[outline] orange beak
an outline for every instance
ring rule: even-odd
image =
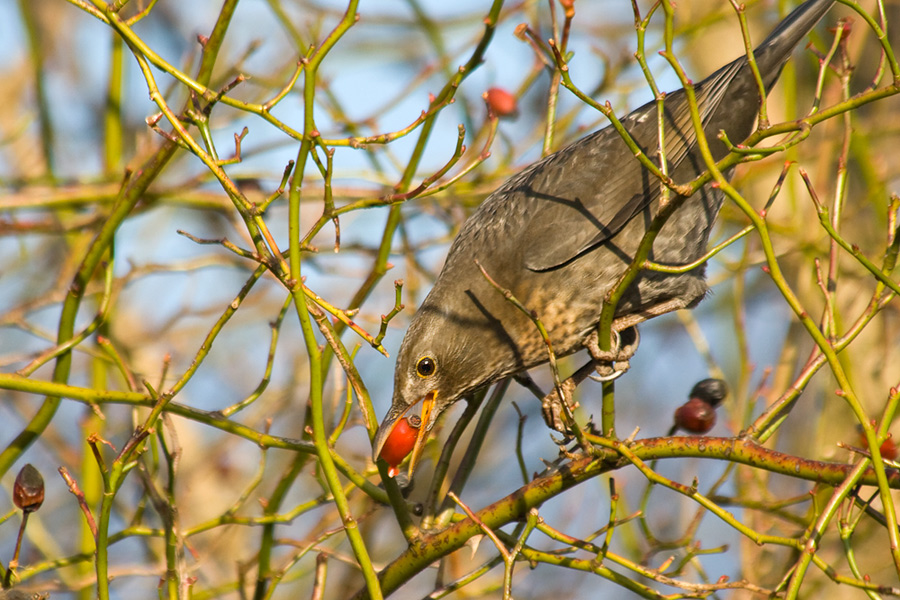
[[[437,392],[432,391],[421,399],[421,424],[418,429],[411,453],[409,464],[409,475],[411,476],[424,448],[427,438],[428,425],[434,409]],[[418,402],[411,405],[401,413],[392,419],[386,419],[379,428],[373,441],[373,459],[377,461],[381,456],[382,450],[398,424],[405,416],[407,412],[418,404]],[[396,473],[396,469],[392,466],[391,477]]]
[[[409,460],[408,475],[411,478],[416,465],[427,440],[427,436],[428,426],[437,395],[436,391],[428,393],[422,400],[421,415],[421,425],[418,430],[414,446]]]

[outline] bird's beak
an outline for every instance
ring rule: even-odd
[[[374,462],[377,462],[380,457],[381,452],[384,445],[402,415],[393,416],[389,413],[377,429],[373,442],[373,452],[372,457]]]
[[[411,477],[415,466],[418,461],[427,439],[427,434],[431,427],[430,421],[438,392],[432,391],[421,399],[421,424],[418,429],[409,464],[409,476]],[[393,415],[388,415],[378,428],[373,443],[373,460],[377,461],[380,457],[382,449],[399,421],[418,403],[414,403],[401,413]]]
[[[428,393],[422,400],[421,415],[421,425],[418,430],[414,446],[409,461],[408,475],[411,479],[414,470],[425,444],[431,421],[431,416],[437,395],[436,391]]]

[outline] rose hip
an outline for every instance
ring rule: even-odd
[[[502,88],[494,87],[486,91],[484,96],[492,112],[498,117],[514,116],[518,113],[517,101],[516,97],[509,92]]]
[[[399,472],[398,466],[414,447],[420,423],[419,417],[413,416],[408,418],[404,417],[399,420],[382,447],[380,455],[389,465],[389,477],[395,477]]]

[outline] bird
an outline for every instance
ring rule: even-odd
[[[660,179],[643,166],[615,128],[607,125],[524,169],[491,193],[465,222],[450,247],[439,277],[412,319],[400,347],[395,368],[392,404],[373,438],[373,457],[376,461],[399,421],[416,409],[422,414],[409,462],[410,477],[436,419],[452,404],[493,383],[549,361],[548,347],[531,316],[510,302],[510,295],[542,322],[557,358],[587,347],[596,360],[600,354],[596,334],[605,295],[628,267],[663,198]],[[692,86],[711,156],[718,161],[731,152],[720,132],[734,145],[745,141],[755,130],[761,102],[760,88],[745,54]],[[637,342],[632,325],[667,312],[696,306],[707,293],[705,263],[683,273],[642,270],[626,290],[616,308],[614,330],[631,334],[629,352]],[[656,236],[649,259],[656,263],[676,266],[689,264],[705,256],[710,232],[725,198],[718,186],[707,184],[681,202]],[[690,182],[707,171],[691,118],[688,95],[683,88],[664,96],[664,148],[668,174],[676,183]],[[781,21],[753,53],[763,87],[766,91],[775,83],[795,47],[813,30],[835,0],[807,0]],[[654,99],[619,121],[647,157],[660,157],[659,107]]]

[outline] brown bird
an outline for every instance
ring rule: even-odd
[[[492,193],[466,222],[452,245],[438,280],[413,318],[398,354],[392,405],[374,437],[374,456],[376,460],[399,419],[421,402],[421,421],[408,467],[412,472],[428,434],[440,414],[453,403],[484,386],[548,361],[548,351],[532,320],[512,305],[487,279],[477,264],[499,285],[537,315],[548,330],[556,356],[564,356],[587,346],[597,358],[596,330],[605,295],[629,265],[648,226],[660,209],[661,185],[659,179],[643,167],[614,128],[608,126],[531,165]],[[732,143],[742,143],[754,130],[760,104],[760,91],[746,56],[739,57],[694,86],[699,112],[712,156],[718,161],[730,152],[717,135],[723,130]],[[618,303],[614,329],[621,331],[653,316],[696,305],[707,292],[704,265],[679,275],[643,270]],[[655,240],[650,260],[669,265],[684,265],[705,255],[710,231],[723,201],[723,193],[709,184],[687,198],[669,218]],[[669,176],[679,184],[693,180],[706,171],[691,118],[687,96],[683,89],[666,95],[664,144]],[[772,87],[793,50],[832,5],[834,0],[808,0],[784,19],[753,53],[765,89]],[[648,157],[659,156],[658,107],[654,100],[620,120],[627,131]]]

